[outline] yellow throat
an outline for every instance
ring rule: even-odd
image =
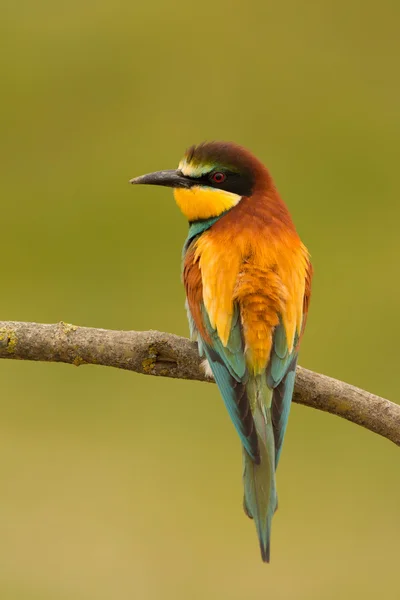
[[[180,209],[189,221],[193,221],[201,219],[206,219],[218,216],[222,213],[234,207],[240,201],[241,196],[233,193],[217,189],[198,186],[195,186],[189,189],[179,188],[174,189],[174,197]]]

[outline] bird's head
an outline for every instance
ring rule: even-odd
[[[160,171],[137,177],[131,180],[131,184],[148,184],[165,186],[173,188],[175,199],[182,212],[190,222],[216,217],[229,210],[239,203],[242,198],[251,196],[258,189],[268,188],[272,184],[268,172],[261,162],[248,151],[242,147],[233,143],[215,142],[210,142],[190,147],[185,154],[179,165],[177,170]]]

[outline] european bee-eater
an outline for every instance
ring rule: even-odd
[[[269,563],[271,522],[278,503],[275,476],[287,424],[293,392],[299,346],[305,326],[311,290],[312,269],[308,252],[298,236],[288,210],[278,193],[269,172],[260,161],[244,148],[232,143],[212,142],[190,147],[176,170],[161,171],[134,178],[130,183],[159,185],[173,188],[176,203],[189,221],[189,230],[183,251],[183,279],[191,338],[198,341],[199,354],[205,357],[205,368],[212,372],[243,447],[244,510],[255,522],[263,560]]]

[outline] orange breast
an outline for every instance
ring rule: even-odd
[[[190,254],[191,265],[198,265],[189,278],[201,277],[202,292],[197,291],[196,301],[188,297],[190,307],[198,301],[201,293],[212,326],[216,329],[223,344],[227,345],[235,303],[239,303],[248,367],[255,372],[261,372],[267,365],[271,350],[273,330],[282,318],[290,351],[293,347],[296,331],[299,335],[302,327],[306,277],[309,261],[307,250],[300,241],[284,205],[278,197],[268,198],[245,198],[199,238]],[[199,330],[203,329],[198,311],[196,317],[191,308],[193,317]],[[187,290],[192,286],[186,284]]]

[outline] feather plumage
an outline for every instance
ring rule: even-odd
[[[193,229],[186,248],[183,275],[190,318],[195,324],[197,334],[231,418],[243,445],[244,508],[247,514],[255,520],[263,560],[269,561],[271,520],[277,506],[275,472],[280,456],[288,419],[293,391],[299,343],[304,326],[310,291],[311,271],[308,254],[296,232],[287,210],[279,197],[270,177],[264,175],[261,186],[259,180],[251,197],[245,197],[234,207],[200,229]]]
[[[190,147],[176,171],[161,171],[133,179],[132,183],[154,184],[172,187],[179,206],[190,222],[189,234],[184,247],[182,276],[186,292],[186,303],[192,339],[197,340],[200,354],[206,357],[243,447],[244,507],[247,515],[255,520],[263,560],[269,561],[271,521],[277,506],[275,472],[280,456],[291,404],[298,352],[306,321],[311,289],[312,270],[307,250],[300,240],[287,209],[280,197],[269,173],[262,163],[249,152],[236,144],[212,142]]]

